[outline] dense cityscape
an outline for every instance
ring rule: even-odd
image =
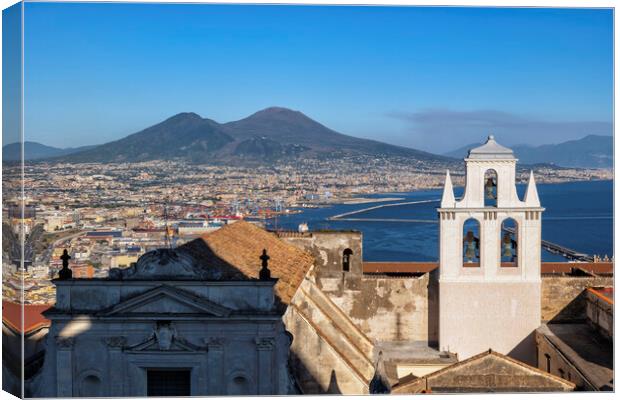
[[[20,165],[4,166],[3,245],[3,263],[13,268],[3,268],[4,278],[3,295],[8,299],[19,299],[21,287],[25,289],[25,301],[30,304],[52,304],[55,300],[55,291],[51,281],[61,268],[61,254],[67,248],[71,257],[70,265],[75,277],[107,277],[110,268],[127,268],[148,250],[164,247],[174,247],[227,224],[243,219],[268,227],[274,216],[284,213],[302,213],[305,208],[316,208],[326,204],[372,202],[364,195],[401,192],[442,187],[447,165],[436,163],[413,163],[409,160],[360,156],[329,160],[303,159],[296,163],[281,163],[270,166],[240,167],[221,165],[202,165],[171,161],[154,161],[138,163],[107,164],[29,163],[24,167],[25,207],[22,215],[20,207]],[[551,167],[540,167],[535,170],[540,183],[578,180],[612,179],[612,171],[603,169],[559,169]],[[26,228],[24,270],[19,270],[19,248],[18,231],[21,221]],[[455,185],[464,185],[464,174],[456,172],[453,176]],[[528,168],[520,168],[517,180],[524,182],[528,175]]]

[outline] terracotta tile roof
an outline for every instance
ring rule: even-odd
[[[314,263],[314,259],[312,255],[296,247],[281,240],[274,234],[246,221],[238,221],[202,236],[202,240],[206,243],[211,254],[203,263],[208,263],[212,260],[217,263],[226,263],[248,278],[258,278],[261,267],[260,257],[264,248],[270,256],[269,267],[272,278],[278,278],[275,288],[276,294],[284,304],[289,304],[297,289]]]
[[[24,305],[24,318],[23,322],[24,328],[24,333],[28,333],[33,330],[50,325],[50,321],[43,317],[42,313],[51,307],[51,305]],[[4,300],[2,302],[2,319],[4,323],[16,332],[21,333],[22,317],[21,305],[19,303],[15,303]]]
[[[363,269],[364,273],[426,273],[438,268],[439,262],[435,261],[423,262],[363,262]],[[541,262],[541,274],[566,273],[570,273],[574,268],[581,269],[588,272],[596,274],[613,274],[613,262],[607,262],[587,263],[581,262]],[[502,267],[510,267],[510,263],[502,263]]]
[[[613,274],[613,262],[545,262],[541,262],[541,273],[570,273],[573,268],[582,269],[591,273],[600,274]]]
[[[438,268],[438,262],[363,262],[363,272],[366,273],[425,273],[430,272],[437,268]]]

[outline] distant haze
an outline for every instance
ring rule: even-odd
[[[511,146],[524,144],[531,145],[554,144],[582,138],[589,135],[611,136],[613,132],[613,126],[611,122],[595,121],[552,121],[495,110],[460,111],[436,109],[409,113],[405,112],[391,113],[391,117],[404,121],[408,126],[408,134],[401,139],[403,145],[420,144],[420,149],[441,153],[472,143],[480,143],[488,134],[493,134],[502,144]]]

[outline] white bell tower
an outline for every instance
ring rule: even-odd
[[[490,348],[496,351],[533,364],[535,359],[534,331],[541,324],[541,279],[540,275],[541,249],[541,215],[544,210],[540,205],[533,173],[530,176],[523,201],[518,198],[515,181],[517,160],[511,150],[498,144],[491,135],[485,144],[470,151],[466,159],[466,185],[463,198],[457,201],[454,196],[451,179],[447,171],[441,205],[438,211],[440,223],[439,314],[439,349],[457,353],[460,361]]]

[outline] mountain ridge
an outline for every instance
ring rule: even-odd
[[[590,134],[578,139],[570,140],[555,144],[547,144],[535,146],[525,144],[510,146],[521,163],[526,164],[551,164],[563,167],[582,168],[609,168],[613,166],[613,136],[599,135]],[[444,156],[462,159],[467,156],[468,150],[481,145],[481,143],[473,143],[443,154]]]
[[[72,148],[59,148],[42,144],[37,142],[29,141],[24,141],[24,159],[28,161],[31,160],[36,160],[66,155],[85,150],[97,146],[95,145],[91,145]],[[19,142],[7,144],[2,147],[2,157],[3,161],[19,161],[21,158],[21,146]]]

